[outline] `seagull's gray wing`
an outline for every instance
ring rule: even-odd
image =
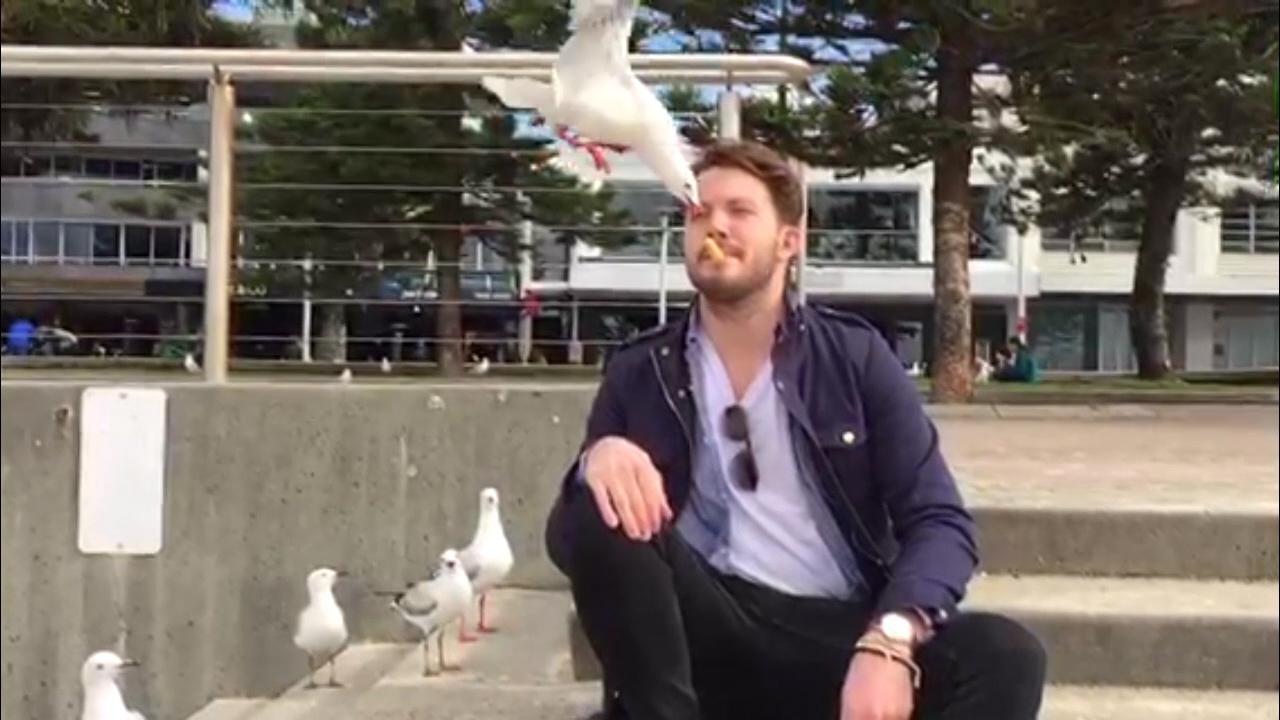
[[[436,595],[434,581],[429,580],[416,583],[398,598],[397,603],[402,610],[408,614],[416,616],[426,615],[434,611],[439,604]]]

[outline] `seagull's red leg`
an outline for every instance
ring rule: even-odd
[[[582,140],[574,134],[571,131],[566,125],[558,125],[556,129],[556,133],[558,137],[567,143],[572,147],[577,148],[582,146],[583,144]]]
[[[459,627],[458,641],[461,643],[468,643],[476,641],[478,638],[475,636],[467,634],[466,629],[466,624],[465,613],[464,617],[459,619],[458,627]]]
[[[486,623],[486,609],[487,593],[481,593],[479,601],[479,621],[477,627],[477,631],[484,633],[493,633],[497,632],[497,628]]]
[[[594,143],[583,143],[582,146],[591,156],[594,162],[596,169],[608,174],[612,171],[606,159],[601,145]]]

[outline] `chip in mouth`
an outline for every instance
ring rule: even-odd
[[[704,240],[704,245],[705,251],[709,256],[712,261],[718,264],[724,262],[726,257],[724,252],[716,240],[720,233],[709,233]]]

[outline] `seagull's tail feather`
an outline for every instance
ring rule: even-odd
[[[533,109],[543,112],[554,104],[552,86],[547,83],[525,78],[507,78],[495,76],[485,76],[481,82],[483,87],[495,95],[507,107],[519,109]]]

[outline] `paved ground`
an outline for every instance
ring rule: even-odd
[[[964,406],[933,408],[948,459],[962,482],[967,501],[977,505],[1029,506],[1062,508],[1275,513],[1280,506],[1280,417],[1275,406],[1110,406],[1104,407]]]

